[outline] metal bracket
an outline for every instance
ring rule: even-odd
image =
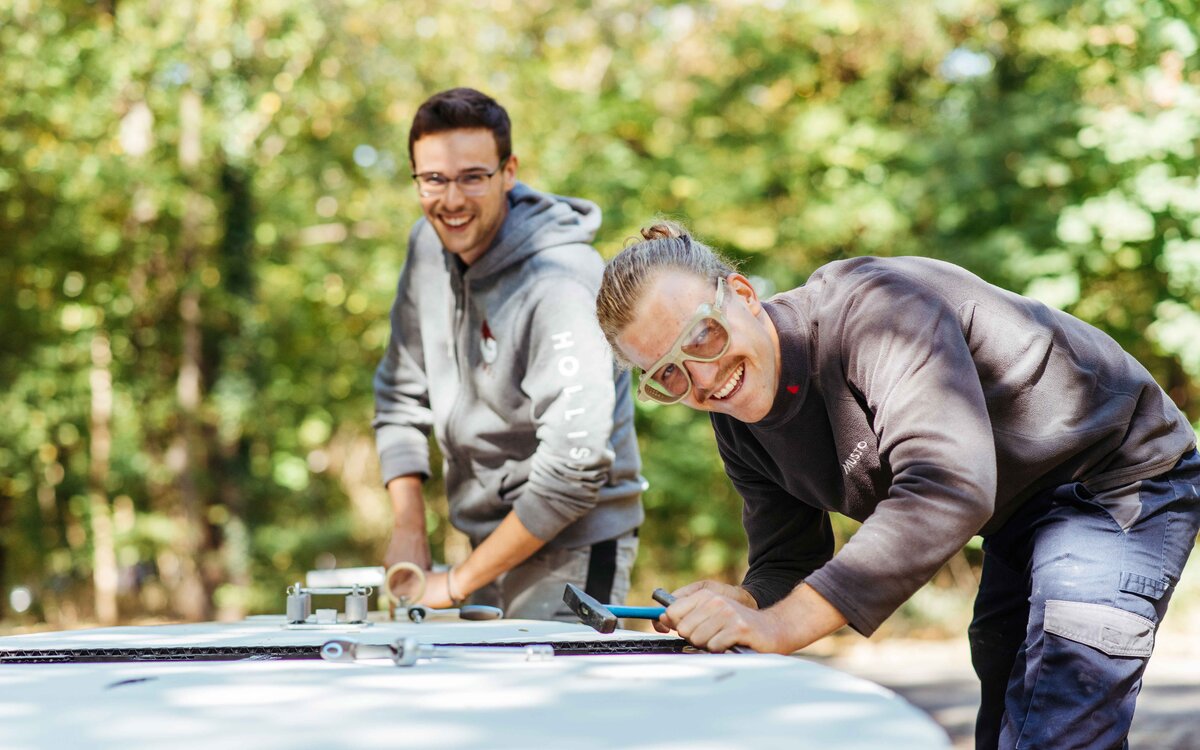
[[[305,587],[298,582],[287,588],[286,621],[289,625],[307,624],[312,614],[312,595],[344,595],[344,618],[341,622],[348,624],[366,624],[369,609],[368,598],[373,592],[373,588],[356,585],[350,586]],[[338,624],[337,610],[317,610],[316,625]]]

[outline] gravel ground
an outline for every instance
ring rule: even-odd
[[[843,646],[834,656],[804,655],[831,666],[890,688],[932,716],[950,735],[954,748],[966,750],[973,747],[973,727],[979,699],[979,688],[969,660],[969,650],[965,639],[939,642],[882,639],[867,641],[859,639],[856,644]],[[1156,651],[1147,670],[1130,737],[1130,747],[1134,750],[1200,750],[1200,633],[1164,633],[1159,635]]]

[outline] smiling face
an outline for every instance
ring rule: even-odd
[[[682,361],[692,382],[692,390],[679,402],[699,410],[725,413],[745,423],[758,422],[767,415],[774,401],[779,379],[779,345],[775,329],[751,285],[745,277],[735,273],[727,277],[728,289],[724,308],[729,328],[729,346],[723,355],[711,362]],[[648,368],[673,348],[700,305],[713,303],[717,285],[691,273],[671,269],[659,272],[647,280],[630,322],[616,337],[616,344],[625,358],[640,368]]]
[[[507,192],[516,185],[517,156],[510,155],[502,168],[488,180],[485,194],[478,196],[465,196],[459,186],[452,181],[442,194],[420,197],[422,211],[437,233],[447,251],[457,256],[469,265],[476,261],[490,248],[508,213]],[[496,170],[500,159],[494,135],[487,128],[442,131],[422,136],[413,145],[413,167],[416,174],[438,173],[452,180],[465,172],[479,170],[485,172]]]

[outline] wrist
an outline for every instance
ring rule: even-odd
[[[423,535],[426,533],[426,522],[424,510],[417,512],[408,511],[410,512],[398,511],[393,513],[393,521],[392,525],[393,531],[409,533],[419,533]]]
[[[762,609],[753,595],[746,589],[744,587],[738,586],[736,588],[738,592],[738,602],[751,609],[758,610]]]
[[[792,651],[804,648],[847,624],[847,619],[827,600],[813,588],[806,583],[801,583],[786,597],[764,611],[774,617]]]
[[[466,598],[467,594],[457,585],[456,576],[455,577],[456,570],[455,566],[451,566],[447,572],[446,579],[447,594],[454,607],[460,606]]]
[[[805,634],[796,632],[795,624],[789,617],[789,613],[785,607],[776,605],[758,611],[766,621],[765,631],[771,644],[770,651],[784,654],[793,653],[810,644],[813,639]]]

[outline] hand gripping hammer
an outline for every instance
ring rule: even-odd
[[[669,606],[675,601],[675,597],[664,589],[660,588],[656,588],[652,594],[652,598],[664,605]],[[757,653],[754,649],[743,645],[734,645],[727,650],[731,653],[748,654]]]
[[[668,592],[660,588],[656,589],[651,596],[665,607],[631,607],[602,604],[573,584],[566,584],[563,598],[573,612],[578,615],[583,623],[602,633],[610,633],[614,632],[618,618],[627,618],[656,620],[665,612],[665,608],[674,602],[674,597]],[[757,653],[753,648],[736,644],[728,650],[733,653]]]

